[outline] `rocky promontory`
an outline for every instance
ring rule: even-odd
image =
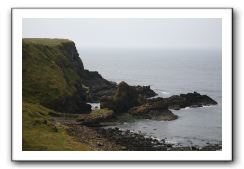
[[[206,95],[202,95],[196,92],[184,94],[176,95],[166,98],[159,97],[155,98],[151,98],[146,94],[149,92],[154,94],[149,96],[155,96],[156,94],[148,86],[146,92],[141,92],[143,91],[138,92],[137,87],[128,85],[126,82],[119,83],[116,91],[114,95],[110,96],[102,97],[101,100],[101,108],[106,108],[110,109],[114,111],[114,116],[118,117],[122,114],[128,114],[134,118],[145,119],[169,120],[174,120],[178,118],[170,109],[178,110],[182,108],[189,107],[198,107],[217,104],[218,103]]]

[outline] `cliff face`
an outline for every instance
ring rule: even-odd
[[[91,108],[86,102],[95,98],[100,99],[92,93],[99,91],[105,88],[112,88],[114,85],[101,77],[98,73],[85,70],[82,62],[76,49],[74,42],[66,39],[23,39],[22,44],[22,53],[23,61],[22,65],[23,81],[23,101],[33,103],[38,103],[47,107],[61,112],[72,113],[82,113],[89,112]]]

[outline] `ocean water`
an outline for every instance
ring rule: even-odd
[[[186,50],[178,49],[83,49],[78,51],[86,69],[97,71],[106,79],[117,82],[124,81],[131,85],[150,85],[153,90],[163,97],[168,97],[172,95],[196,91],[202,94],[206,94],[217,101],[219,105],[213,106],[209,106],[198,108],[187,108],[179,110],[171,110],[180,117],[173,121],[164,121],[142,120],[131,123],[127,123],[117,126],[122,129],[129,129],[137,132],[141,132],[148,136],[154,137],[158,139],[165,139],[169,142],[181,145],[193,145],[202,146],[210,143],[220,143],[222,140],[222,68],[221,51],[215,50],[210,50],[190,49]]]

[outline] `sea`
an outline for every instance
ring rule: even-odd
[[[222,140],[222,55],[221,50],[213,49],[164,49],[152,48],[148,49],[144,48],[130,49],[121,48],[117,49],[85,48],[87,49],[79,49],[78,51],[83,62],[85,69],[93,71],[98,71],[104,78],[118,83],[124,81],[131,85],[148,85],[161,97],[169,97],[176,94],[186,93],[195,91],[209,96],[219,103],[213,106],[206,106],[198,108],[186,108],[179,110],[171,110],[174,114],[178,115],[179,119],[172,121],[139,120],[135,122],[125,123],[115,126],[123,130],[129,130],[145,134],[147,136],[155,138],[160,140],[165,138],[166,142],[181,146],[204,146],[210,144],[221,144]]]

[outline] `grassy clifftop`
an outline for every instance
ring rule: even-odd
[[[55,39],[45,38],[25,38],[24,37],[23,42],[31,44],[47,45],[48,46],[57,46],[67,43],[74,43],[74,42],[68,39],[59,39],[53,38]]]
[[[34,103],[38,103],[45,106],[62,112],[71,113],[80,113],[89,111],[90,107],[85,102],[87,93],[87,89],[83,83],[84,71],[83,63],[79,57],[78,53],[75,46],[74,42],[64,39],[35,39],[23,39],[22,44],[23,70],[23,100],[29,102]]]

